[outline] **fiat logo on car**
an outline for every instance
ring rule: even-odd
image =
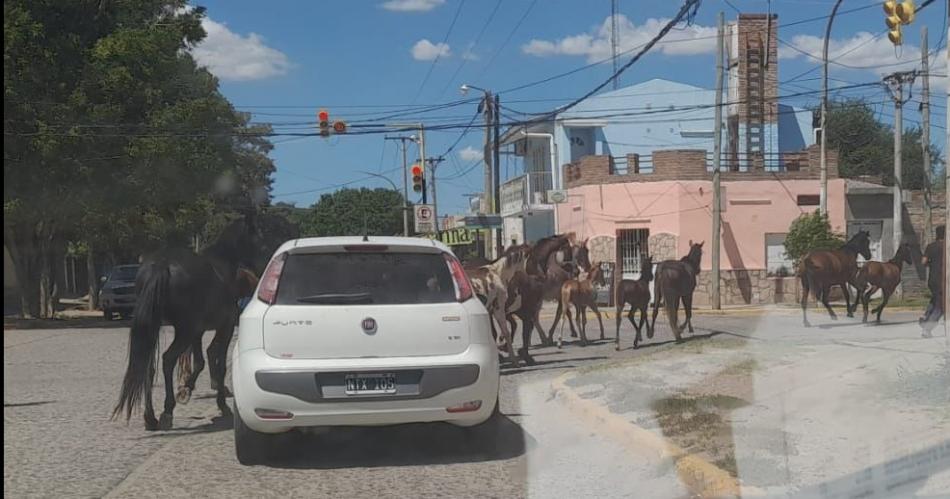
[[[377,330],[377,323],[375,319],[368,317],[363,319],[361,324],[364,332],[368,334],[374,334]]]

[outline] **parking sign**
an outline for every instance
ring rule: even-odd
[[[414,206],[414,211],[415,233],[428,233],[435,232],[435,213],[432,205],[424,204],[419,204]]]

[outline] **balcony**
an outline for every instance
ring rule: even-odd
[[[501,203],[500,210],[502,216],[520,215],[532,210],[553,210],[553,205],[548,199],[548,192],[552,187],[551,172],[532,172],[527,174],[511,179],[501,185],[500,190]]]

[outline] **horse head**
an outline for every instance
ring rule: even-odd
[[[584,241],[572,247],[573,259],[578,266],[586,271],[591,271],[593,266],[589,257],[589,249],[587,245],[589,239],[585,239]]]
[[[866,260],[870,260],[872,257],[870,247],[870,232],[863,230],[859,230],[845,245],[844,249],[849,249],[862,256]]]
[[[909,265],[914,265],[914,253],[910,244],[908,243],[902,243],[899,247],[892,260],[895,263],[905,263]]]
[[[704,241],[698,243],[694,243],[690,239],[690,249],[687,255],[681,260],[688,263],[694,268],[697,273],[699,272],[702,255],[702,250],[704,243]]]
[[[643,256],[641,259],[641,271],[640,269],[641,279],[649,281],[654,278],[653,269],[653,261],[651,256]]]
[[[589,271],[588,278],[591,282],[602,286],[606,286],[605,276],[604,272],[602,268],[599,264],[593,264]]]

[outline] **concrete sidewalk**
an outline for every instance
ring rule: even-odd
[[[950,361],[945,355],[944,338],[922,339],[913,321],[874,327],[840,323],[847,335],[833,335],[817,328],[802,331],[797,317],[769,313],[759,320],[755,333],[745,336],[722,334],[678,344],[651,345],[647,354],[629,360],[579,371],[562,383],[582,401],[599,405],[635,428],[647,431],[693,459],[707,463],[749,488],[771,497],[872,497],[945,496],[950,489]]]

